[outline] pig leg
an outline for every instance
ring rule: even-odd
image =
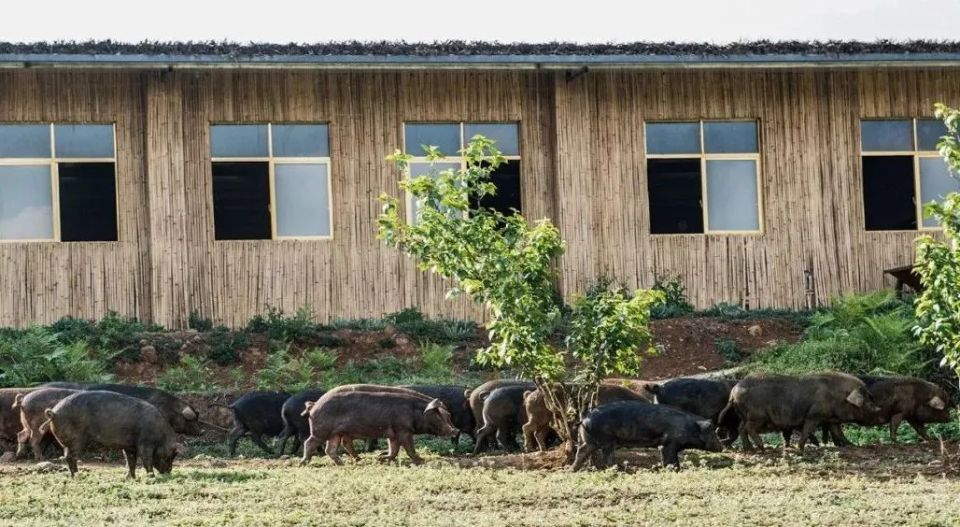
[[[36,431],[32,431],[29,443],[34,454],[35,460],[40,461],[44,460],[44,452],[49,443],[49,439],[46,434]]]
[[[547,443],[548,437],[550,430],[549,428],[542,428],[536,432],[535,436],[536,442],[538,446],[539,451],[543,452],[546,451],[548,445]]]
[[[135,473],[137,460],[137,448],[127,448],[122,450],[124,457],[125,461],[127,465],[128,469],[127,479],[136,479]]]
[[[455,436],[451,437],[451,443],[454,447],[458,446],[461,433],[458,432]]]
[[[379,456],[380,461],[389,462],[395,461],[399,453],[400,448],[400,444],[398,440],[394,437],[387,437],[388,447],[388,451],[386,455]]]
[[[929,441],[931,440],[929,436],[926,431],[924,423],[914,419],[908,419],[908,423],[914,428],[920,438],[924,441]]]
[[[230,432],[228,437],[229,453],[229,457],[234,457],[239,439],[246,434],[247,431],[245,426],[242,425],[242,423],[236,423],[234,427]]]
[[[755,426],[751,424],[745,424],[741,435],[743,436],[745,450],[752,450],[754,446],[762,452],[765,449],[763,441]]]
[[[793,428],[782,429],[781,432],[783,440],[783,449],[785,453],[790,447],[793,434]]]
[[[404,433],[397,434],[397,441],[404,449],[413,464],[418,465],[423,463],[423,458],[419,456],[415,450],[414,443],[414,438],[412,434]]]
[[[474,449],[474,454],[478,454],[485,449],[487,439],[497,432],[496,427],[489,424],[484,424],[484,426],[479,429],[477,433],[477,437]]]
[[[591,459],[592,455],[596,448],[588,442],[584,442],[578,446],[573,465],[572,464],[571,471],[578,471],[583,467],[587,460]]]
[[[148,476],[154,476],[153,449],[151,445],[141,444],[137,448],[137,452],[140,455],[141,461]]]
[[[904,415],[897,413],[899,414],[894,414],[891,418],[889,426],[890,426],[890,435],[891,441],[895,443],[898,442],[897,437],[897,432],[902,421]]]
[[[309,463],[313,455],[324,441],[311,434],[303,443],[303,458],[301,459],[300,466],[303,466]]]
[[[325,449],[325,453],[333,460],[336,465],[342,465],[343,463],[337,451],[340,444],[341,440],[340,436],[332,436],[327,440]]]
[[[278,451],[279,455],[284,455],[286,446],[288,439],[292,434],[291,427],[285,424],[285,426],[277,438],[277,442],[279,442],[279,446]]]
[[[805,421],[801,430],[801,434],[797,444],[797,449],[801,452],[803,452],[806,443],[809,437],[814,433],[816,429],[819,424],[815,421],[809,419]]]
[[[851,446],[852,444],[845,436],[843,432],[842,425],[838,424],[832,424],[829,428],[830,437],[835,445],[842,447]],[[826,436],[824,439],[824,443],[826,443]]]
[[[513,452],[519,450],[520,448],[516,441],[515,434],[510,430],[506,428],[501,428],[497,430],[496,437],[498,441],[506,451]]]
[[[356,452],[353,442],[353,438],[342,436],[341,443],[344,449],[355,461],[359,461],[360,459],[359,455]]]
[[[603,448],[603,455],[602,462],[605,468],[614,465],[615,460],[614,457],[614,453],[615,449],[614,445],[610,445]]]
[[[536,440],[536,435],[538,431],[536,426],[529,421],[521,427],[523,435],[523,446],[525,452],[532,452],[535,442],[539,444],[539,441]],[[543,450],[541,445],[540,450]]]
[[[17,459],[25,454],[26,445],[29,441],[32,446],[32,432],[26,425],[17,435],[17,447],[15,455]],[[35,457],[37,456],[35,447],[31,448],[34,452]]]
[[[372,438],[368,440],[367,444],[366,451],[371,453],[377,451],[379,447],[378,444],[378,439],[376,438]]]
[[[259,433],[251,433],[251,438],[254,443],[260,448],[268,454],[273,456],[274,452],[269,446],[265,444],[262,438],[262,434],[258,432]]]
[[[76,455],[80,454],[78,449],[76,452],[74,448],[64,446],[64,458],[67,464],[71,477],[74,477],[78,471]]]
[[[679,448],[677,444],[673,442],[669,442],[661,447],[661,452],[662,464],[665,468],[673,464],[676,470],[680,470],[679,452]]]

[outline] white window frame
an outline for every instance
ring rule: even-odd
[[[924,226],[923,203],[920,168],[920,158],[943,158],[937,150],[920,150],[917,126],[919,120],[936,120],[925,117],[887,117],[879,118],[861,117],[859,123],[859,146],[861,158],[866,157],[898,156],[905,157],[910,156],[913,160],[914,202],[917,224],[917,229],[875,230],[868,230],[864,219],[862,227],[866,233],[882,233],[915,232],[920,231],[935,232],[944,230],[942,226]],[[911,121],[912,141],[913,149],[906,151],[891,150],[887,151],[864,151],[863,146],[862,125],[863,121],[907,121]],[[865,212],[866,206],[865,196],[861,188],[861,204]],[[862,163],[861,164],[861,187],[864,179]]]
[[[0,239],[0,244],[15,243],[118,243],[120,239],[119,174],[118,175],[116,128],[115,123],[87,122],[2,122],[0,125],[45,125],[49,127],[50,149],[50,157],[34,158],[0,158],[0,166],[41,166],[46,165],[50,167],[51,187],[51,208],[53,232],[53,238],[21,239]],[[60,162],[69,163],[113,163],[114,167],[115,189],[114,193],[115,213],[117,217],[117,241],[80,241],[62,242],[61,237],[59,187],[59,166]],[[92,125],[101,126],[110,125],[113,142],[113,157],[96,157],[84,158],[78,157],[58,158],[56,152],[56,140],[55,129],[56,125],[75,126]]]
[[[212,130],[213,126],[227,125],[267,125],[267,157],[216,157],[211,155],[211,172],[213,163],[222,162],[268,162],[269,188],[269,202],[268,207],[271,217],[271,240],[214,240],[218,242],[229,242],[309,240],[322,241],[333,240],[335,228],[333,217],[333,176],[331,168],[331,156],[317,157],[274,157],[273,152],[273,125],[326,125],[328,132],[328,155],[330,151],[329,136],[330,123],[326,122],[241,122],[212,122],[207,130]],[[327,177],[327,195],[328,219],[330,230],[329,235],[301,236],[277,236],[277,213],[275,167],[279,164],[303,165],[312,164],[325,164]],[[212,153],[212,138],[209,146]]]
[[[519,155],[502,155],[506,161],[522,161],[522,150],[520,146],[520,123],[516,121],[404,121],[402,133],[403,143],[403,152],[411,155],[408,165],[408,173],[412,173],[412,166],[417,165],[431,165],[439,163],[459,163],[461,171],[466,169],[466,159],[460,155],[459,150],[454,156],[441,152],[445,156],[441,159],[431,161],[424,155],[413,155],[406,142],[406,125],[438,124],[457,125],[459,130],[460,148],[465,148],[469,138],[465,138],[465,126],[469,124],[513,125],[517,127]],[[405,202],[407,223],[411,225],[415,223],[413,208],[414,196],[407,190]],[[414,145],[418,152],[422,152],[421,145]],[[523,205],[523,197],[521,193],[521,208]],[[521,179],[523,170],[521,165]]]
[[[763,186],[761,179],[761,155],[762,143],[760,119],[734,119],[661,120],[649,121],[644,121],[643,138],[645,159],[699,159],[701,176],[701,203],[704,231],[700,233],[648,233],[652,236],[693,236],[716,235],[741,235],[748,236],[763,235],[765,231]],[[755,168],[755,178],[757,193],[758,230],[711,230],[709,224],[709,208],[707,166],[707,162],[713,160],[753,161]],[[757,136],[757,153],[709,153],[705,152],[704,131],[704,123],[728,123],[731,122],[748,122],[756,124]],[[699,153],[658,154],[647,153],[647,125],[661,123],[697,123],[699,128],[699,137],[700,149]],[[649,178],[647,169],[645,176]]]

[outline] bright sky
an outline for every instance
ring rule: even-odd
[[[135,42],[143,40],[217,40],[287,42],[400,39],[409,41],[460,40],[617,42],[670,40],[719,42],[760,39],[957,39],[960,0],[487,0],[257,0],[0,0],[0,41],[112,39]]]

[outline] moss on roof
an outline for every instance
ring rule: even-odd
[[[18,43],[0,43],[0,54],[127,55],[150,55],[163,56],[207,55],[231,57],[282,56],[471,56],[520,55],[555,56],[612,56],[639,55],[646,56],[823,55],[885,54],[942,53],[960,53],[960,41],[937,41],[923,40],[901,41],[878,40],[873,42],[851,41],[746,41],[723,44],[668,42],[649,42],[582,44],[565,42],[527,43],[473,42],[453,40],[430,42],[381,41],[351,41],[305,44],[244,43],[207,41],[169,42],[145,41],[138,43],[124,43],[106,40]]]

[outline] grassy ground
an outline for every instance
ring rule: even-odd
[[[0,525],[117,525],[322,525],[326,527],[373,525],[437,526],[452,525],[484,526],[505,525],[571,526],[584,525],[854,525],[960,525],[960,467],[945,465],[938,445],[811,449],[803,455],[771,452],[761,455],[687,453],[682,473],[656,469],[656,452],[627,453],[619,457],[628,469],[571,473],[556,468],[556,453],[475,457],[438,455],[443,446],[432,442],[421,447],[429,462],[422,466],[381,466],[369,455],[359,463],[334,468],[327,459],[316,459],[309,467],[296,467],[297,460],[224,460],[203,454],[178,464],[171,476],[126,481],[121,466],[88,463],[72,481],[62,472],[40,473],[32,462],[0,465]]]

